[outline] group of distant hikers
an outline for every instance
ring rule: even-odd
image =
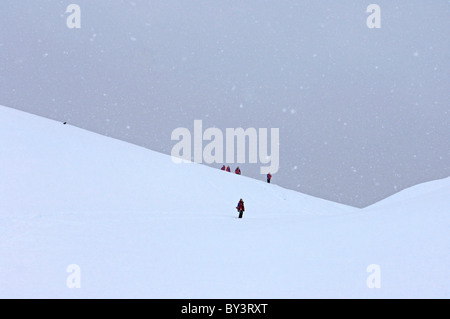
[[[221,169],[223,171],[231,172],[230,167],[231,166],[227,166],[226,169],[224,164]],[[235,169],[235,174],[241,175],[241,172],[239,166]]]
[[[239,217],[237,218],[242,218],[243,216],[243,212],[245,211],[244,202],[241,197],[238,203],[236,208],[239,213]],[[224,164],[221,169],[223,171],[231,172],[230,168],[228,165],[226,168]],[[269,171],[266,177],[267,177],[267,183],[270,183],[272,176]],[[241,175],[241,171],[239,167],[239,165],[235,170],[235,174]]]
[[[231,172],[230,166],[225,167],[225,165],[223,165],[221,169],[223,171]],[[266,175],[267,179],[267,183],[270,183],[272,176],[269,171],[269,173]],[[241,175],[241,171],[238,165],[235,170],[235,174]]]

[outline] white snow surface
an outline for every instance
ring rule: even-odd
[[[174,164],[169,156],[48,119],[0,106],[0,298],[310,298],[450,298],[449,247],[450,178],[426,183],[410,188],[365,209],[357,209],[306,195],[271,184],[241,176],[197,164]],[[79,267],[77,277],[80,288],[69,288],[66,281],[73,273],[66,271],[72,263]],[[243,219],[238,219],[235,207],[240,198],[244,198],[246,209]],[[369,288],[367,281],[376,276],[380,288]],[[369,265],[376,265],[379,271],[373,273]]]

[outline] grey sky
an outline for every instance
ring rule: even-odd
[[[450,175],[450,1],[438,0],[408,1],[404,0],[364,1],[351,0],[283,1],[246,0],[240,1],[72,1],[2,0],[0,6],[0,104],[41,115],[168,154],[175,143],[169,138],[176,127],[193,128],[193,120],[201,118],[204,127],[231,128],[280,128],[280,170],[272,179],[276,184],[320,197],[356,206],[364,206],[417,183]],[[368,29],[366,8],[371,2],[381,6],[381,29]],[[72,2],[81,6],[81,29],[68,29],[66,8]],[[244,175],[264,180],[259,171],[260,164],[235,164],[240,166]]]

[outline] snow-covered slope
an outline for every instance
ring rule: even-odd
[[[450,179],[432,182],[407,190],[366,209],[361,210],[305,195],[270,184],[196,164],[174,164],[168,156],[53,121],[4,107],[0,107],[0,297],[65,298],[285,298],[346,297],[366,298],[427,297],[449,297],[449,193]],[[80,288],[68,288],[66,281],[71,274],[66,268],[73,263],[79,267]],[[367,279],[375,273],[367,272],[368,266],[376,264],[380,288],[368,288]],[[246,209],[243,219],[237,219],[235,207],[239,198],[244,198]]]

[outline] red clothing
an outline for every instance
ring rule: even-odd
[[[245,211],[244,203],[243,201],[239,201],[238,204],[238,206],[236,207],[238,211]]]
[[[227,172],[230,172],[230,168],[229,165],[226,169]]]

